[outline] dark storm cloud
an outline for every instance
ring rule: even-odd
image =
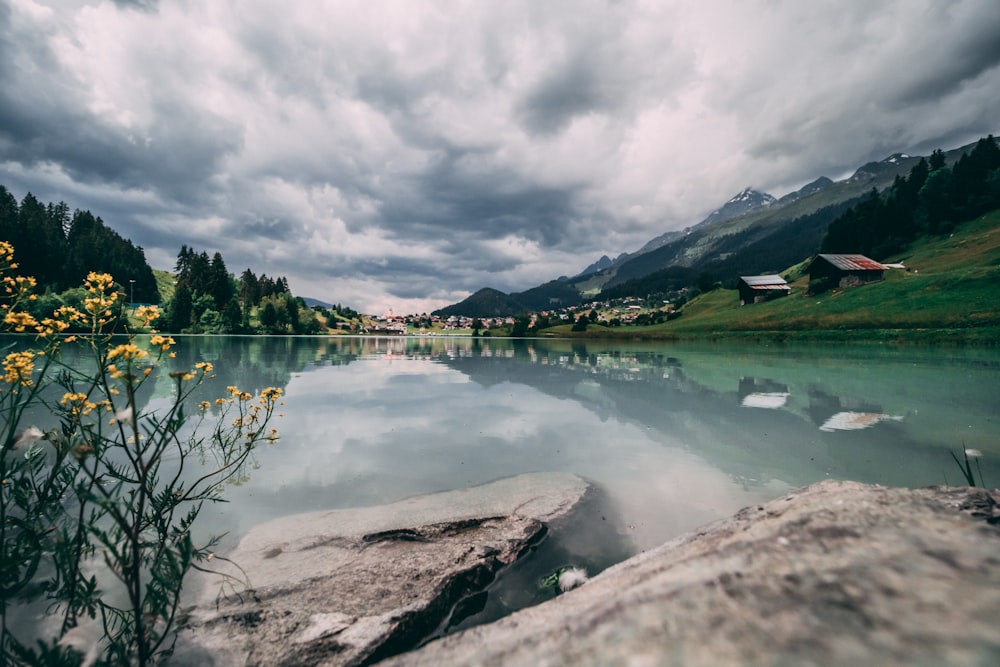
[[[114,4],[125,9],[134,9],[142,11],[152,12],[156,10],[159,4],[159,0],[113,0]]]
[[[489,240],[519,235],[545,246],[555,245],[564,239],[575,217],[574,189],[568,188],[546,188],[527,182],[511,170],[497,167],[477,176],[470,175],[463,167],[467,154],[449,154],[415,177],[414,190],[420,193],[421,202],[403,201],[388,203],[383,215],[400,233],[422,235],[429,239],[439,237],[443,230],[464,230],[467,235]]]
[[[981,4],[976,15],[968,20],[968,26],[956,26],[963,29],[961,39],[947,39],[924,44],[921,50],[925,54],[916,67],[911,66],[899,74],[904,83],[893,101],[898,104],[906,106],[937,100],[957,92],[980,76],[1000,66],[1000,3],[988,2]],[[941,33],[951,33],[947,5],[940,11],[942,23],[937,24]]]
[[[154,109],[159,121],[144,131],[131,132],[88,110],[85,90],[63,71],[41,31],[14,33],[9,9],[6,5],[0,11],[7,14],[0,33],[0,48],[7,56],[0,68],[0,159],[28,166],[56,165],[74,180],[83,183],[114,184],[121,188],[149,188],[162,193],[165,198],[183,205],[203,204],[202,193],[218,170],[220,160],[240,147],[238,129],[219,118],[197,110],[182,100],[166,96],[154,102]]]
[[[288,276],[294,292],[366,309],[429,310],[486,286],[514,292],[581,269],[599,256],[634,250],[661,233],[693,224],[750,182],[777,195],[821,175],[836,176],[893,152],[952,146],[1000,129],[1000,3],[975,0],[815,0],[808,3],[563,0],[460,4],[448,2],[276,3],[262,0],[168,3],[145,0],[8,0],[0,3],[0,181],[20,198],[25,192],[90,210],[143,247],[158,268],[171,268],[181,244],[224,254],[229,269]]]
[[[524,125],[530,132],[538,134],[553,134],[563,129],[576,117],[594,113],[605,113],[613,111],[623,100],[623,96],[627,92],[624,72],[603,72],[602,64],[590,52],[573,54],[533,87],[518,106],[518,113]]]

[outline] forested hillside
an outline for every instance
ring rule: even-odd
[[[0,239],[13,243],[21,274],[36,277],[40,291],[61,292],[79,286],[90,271],[106,272],[113,276],[135,302],[157,304],[159,299],[156,281],[142,249],[121,236],[89,211],[76,210],[71,214],[68,205],[62,202],[43,204],[29,192],[19,204],[7,188],[0,184]]]
[[[169,298],[162,300],[154,273],[146,260],[143,250],[121,236],[89,211],[76,210],[71,214],[67,203],[43,204],[29,192],[20,204],[4,186],[0,185],[0,239],[13,243],[19,274],[36,278],[38,297],[29,308],[33,315],[46,318],[54,309],[64,305],[80,307],[87,295],[81,286],[89,271],[111,274],[131,304],[161,304],[161,315],[154,324],[159,331],[175,333],[316,333],[343,321],[356,324],[360,316],[349,308],[309,309],[301,298],[293,296],[284,277],[272,278],[246,269],[238,280],[228,270],[220,253],[197,252],[184,244],[179,252]]]
[[[884,195],[872,190],[868,198],[831,223],[819,251],[827,253],[861,253],[879,260],[902,250],[913,241],[925,235],[940,235],[949,233],[959,224],[1000,206],[1000,149],[991,135],[978,141],[974,148],[956,161],[953,166],[947,166],[942,151],[934,151],[929,160],[921,159],[906,178],[898,177]]]
[[[229,272],[221,253],[216,251],[210,259],[206,251],[199,252],[183,244],[178,256],[174,292],[158,325],[161,329],[178,332],[205,333],[316,333],[321,329],[315,312],[307,308],[303,300],[293,296],[284,277],[271,278],[263,274],[259,277],[248,267],[237,281]]]

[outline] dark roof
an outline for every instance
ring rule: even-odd
[[[758,276],[741,276],[739,279],[749,286],[756,289],[781,289],[790,288],[785,280],[780,275],[760,275]]]
[[[872,270],[887,270],[888,267],[863,255],[857,254],[821,254],[817,257],[822,258],[837,268],[847,271]]]

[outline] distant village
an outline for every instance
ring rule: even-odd
[[[689,288],[684,288],[677,293],[675,300],[631,297],[609,301],[596,301],[580,305],[528,314],[531,328],[536,328],[541,319],[548,326],[576,322],[581,315],[587,316],[589,322],[609,326],[654,324],[672,318],[687,299]],[[390,313],[371,317],[361,333],[390,335],[425,334],[446,335],[513,327],[518,319],[513,316],[487,317],[450,316],[445,318],[435,315],[396,315]],[[846,289],[883,280],[885,270],[906,268],[901,264],[883,264],[860,254],[820,254],[803,270],[809,276],[808,293],[814,295],[833,289]],[[737,284],[739,306],[750,305],[789,295],[792,288],[785,278],[776,274],[741,276]]]
[[[581,313],[594,313],[594,322],[609,326],[642,323],[643,316],[648,317],[649,310],[655,310],[666,314],[674,310],[674,306],[670,301],[660,300],[651,301],[635,297],[609,301],[597,301],[559,309],[547,310],[529,314],[531,327],[535,327],[540,319],[547,319],[550,326],[575,322]],[[513,326],[517,320],[514,316],[488,317],[449,316],[445,318],[435,315],[396,315],[389,313],[379,316],[373,316],[365,333],[392,335],[402,335],[418,333],[466,333],[471,330],[487,330]]]
[[[677,309],[687,301],[688,287],[678,292],[674,300],[631,297],[609,301],[596,301],[580,305],[528,314],[531,327],[535,329],[541,319],[548,326],[575,323],[582,314],[590,322],[607,326],[655,324],[669,319],[678,314]],[[368,318],[361,333],[389,335],[446,335],[513,327],[518,319],[514,316],[486,317],[419,315],[396,315],[390,313]],[[859,254],[819,254],[804,270],[809,275],[808,294],[819,294],[832,289],[846,289],[883,280],[885,271],[895,268],[906,268],[901,264],[884,264]],[[789,295],[792,288],[785,278],[776,274],[753,276],[741,276],[737,284],[739,306],[750,305]]]

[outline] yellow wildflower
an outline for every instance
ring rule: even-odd
[[[38,322],[34,317],[28,313],[24,312],[17,312],[11,311],[5,315],[4,322],[12,327],[15,332],[24,332],[27,327],[38,327]]]
[[[108,353],[108,359],[116,358],[120,356],[128,361],[132,361],[140,359],[149,355],[146,351],[141,349],[133,343],[121,344],[111,349]]]
[[[53,316],[67,322],[78,322],[84,320],[84,315],[74,307],[68,306],[61,306],[53,312]]]
[[[151,322],[155,320],[159,315],[159,309],[155,306],[141,306],[136,309],[135,314],[136,318],[143,322],[145,326],[149,326]]]
[[[158,335],[153,335],[150,340],[151,345],[160,347],[161,351],[168,351],[171,346],[175,344],[173,337]]]
[[[261,391],[261,397],[262,401],[267,402],[273,402],[279,398],[283,393],[282,388],[268,387]]]
[[[29,351],[9,353],[5,358],[3,365],[5,373],[5,381],[11,384],[18,383],[23,386],[31,386],[32,382],[31,376],[34,369],[34,353]]]
[[[70,327],[69,323],[59,320],[51,318],[44,318],[41,323],[41,326],[37,327],[36,328],[42,336],[44,336],[55,333],[61,333]]]
[[[82,402],[86,400],[86,394],[82,393],[74,392],[66,392],[60,402],[61,404],[65,405],[69,403],[77,403]]]

